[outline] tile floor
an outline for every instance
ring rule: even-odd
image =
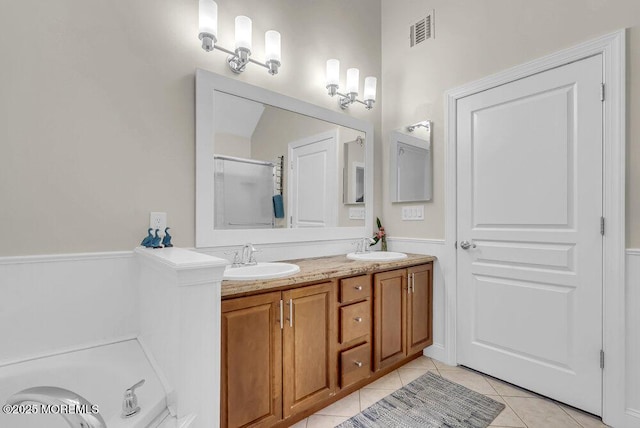
[[[589,428],[607,427],[598,418],[505,383],[464,368],[449,366],[435,360],[422,356],[322,410],[292,426],[296,428],[318,428],[333,427],[346,420],[425,373],[431,371],[475,391],[486,395],[505,404],[505,410],[492,422],[491,427],[535,428],[562,428],[566,427]]]

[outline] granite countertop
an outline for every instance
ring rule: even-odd
[[[347,259],[345,255],[289,260],[285,262],[295,264],[300,267],[300,272],[288,277],[254,281],[241,281],[223,280],[221,292],[222,298],[238,297],[243,295],[256,294],[268,291],[275,291],[279,289],[291,288],[298,284],[314,282],[330,279],[395,269],[422,264],[436,260],[436,257],[432,256],[413,254],[408,254],[407,258],[401,260],[385,262],[359,261]]]

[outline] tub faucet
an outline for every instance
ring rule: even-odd
[[[137,414],[141,410],[138,404],[138,399],[135,393],[135,389],[139,388],[145,383],[145,379],[143,379],[126,390],[124,396],[122,407],[122,411],[121,418],[128,418]]]
[[[16,405],[26,402],[35,402],[52,406],[68,406],[69,412],[60,412],[59,415],[63,417],[71,428],[106,428],[106,424],[103,418],[97,411],[97,406],[94,414],[94,406],[87,400],[83,397],[71,391],[62,388],[46,386],[42,386],[25,389],[13,395],[7,399],[6,404],[11,405]]]

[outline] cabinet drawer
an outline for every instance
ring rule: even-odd
[[[371,280],[369,275],[362,275],[356,277],[348,278],[340,280],[340,302],[343,303],[360,300],[367,298],[371,295]]]
[[[357,338],[370,334],[371,330],[371,306],[370,301],[366,301],[346,306],[340,308],[340,343],[345,343]]]
[[[371,363],[371,350],[369,342],[351,349],[340,354],[341,362],[341,387],[344,387],[360,380],[366,378],[370,375]]]

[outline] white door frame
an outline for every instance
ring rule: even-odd
[[[448,364],[457,363],[456,342],[457,295],[457,264],[455,247],[457,226],[457,135],[457,100],[470,95],[598,54],[603,55],[603,77],[606,93],[603,112],[603,140],[604,148],[603,205],[606,227],[603,243],[603,346],[606,358],[605,368],[603,372],[603,395],[602,418],[608,424],[621,427],[630,425],[630,415],[626,415],[625,392],[625,213],[626,87],[626,30],[622,29],[582,44],[515,67],[445,92],[445,245],[451,268],[447,278],[445,320],[445,342]]]

